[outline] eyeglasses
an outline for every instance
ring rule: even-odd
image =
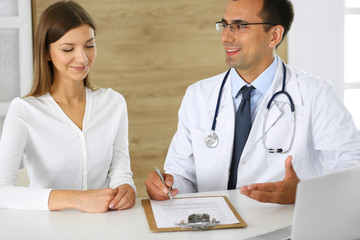
[[[223,21],[219,21],[221,22],[216,22],[216,30],[223,32],[221,31],[223,31],[229,26],[231,32],[235,33],[239,33],[244,31],[248,25],[264,25],[268,24],[269,25],[275,26],[278,24],[263,22],[265,23],[233,23],[229,24]]]

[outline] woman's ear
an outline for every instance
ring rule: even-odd
[[[277,25],[272,28],[272,29],[269,30],[271,35],[270,41],[269,44],[270,47],[275,48],[281,41],[283,37],[284,30],[283,26],[279,25]]]
[[[47,61],[51,61],[51,57],[49,53],[47,51],[46,55],[46,59]]]

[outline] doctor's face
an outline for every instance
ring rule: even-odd
[[[271,40],[271,31],[265,32],[264,25],[258,24],[260,25],[239,25],[241,28],[234,26],[235,31],[231,31],[229,25],[224,29],[221,36],[221,40],[225,49],[226,57],[226,63],[231,67],[236,68],[236,69],[240,75],[249,73],[249,72],[261,74],[271,63],[274,57],[274,48],[270,47],[269,43]],[[234,1],[230,0],[224,14],[223,21],[228,24],[237,23],[262,23],[265,21],[259,16],[263,6],[263,0],[240,0]]]

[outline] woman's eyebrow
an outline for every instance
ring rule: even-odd
[[[64,45],[75,45],[75,43],[63,43],[59,44],[59,46]],[[90,38],[90,39],[85,42],[87,43],[93,41],[95,38],[94,37]]]

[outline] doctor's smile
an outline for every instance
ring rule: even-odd
[[[225,48],[226,52],[227,57],[228,56],[232,56],[235,55],[240,52],[241,49],[240,48],[236,49],[230,48]]]

